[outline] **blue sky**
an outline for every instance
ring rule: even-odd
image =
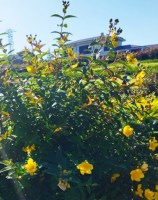
[[[108,29],[108,22],[110,18],[118,18],[120,22],[119,25],[123,30],[122,36],[127,40],[124,44],[146,45],[147,44],[158,44],[158,26],[157,22],[158,16],[158,0],[134,0],[130,1],[126,0],[77,0],[70,0],[70,7],[67,13],[77,16],[77,18],[69,19],[67,21],[69,26],[67,30],[73,34],[70,39],[74,41],[75,40],[91,37],[100,35],[101,32],[107,33]],[[14,47],[15,51],[19,51],[23,49],[24,46],[28,46],[26,42],[26,34],[37,34],[39,39],[46,45],[45,49],[51,48],[52,43],[54,43],[55,34],[51,34],[51,31],[58,30],[57,23],[60,23],[57,19],[49,17],[56,13],[61,14],[62,0],[0,0],[1,9],[0,16],[0,20],[3,20],[0,24],[0,32],[3,32],[10,28],[15,30],[14,35]]]

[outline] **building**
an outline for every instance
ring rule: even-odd
[[[74,52],[78,55],[83,55],[87,56],[91,54],[91,51],[97,51],[97,49],[96,45],[92,45],[94,44],[94,41],[99,40],[100,36],[95,36],[97,37],[93,37],[79,40],[70,42],[67,43],[67,46],[72,47]],[[143,46],[135,45],[123,45],[122,43],[126,41],[124,38],[120,37],[118,37],[118,45],[115,49],[115,52],[128,52],[126,51],[133,52],[138,52],[143,51],[152,47],[152,46],[155,47],[155,46],[158,47],[158,45],[147,45]],[[105,46],[101,48],[100,55],[101,56],[107,55],[108,51],[109,51],[108,47]],[[104,36],[103,32],[101,35],[102,36]],[[99,50],[99,47],[98,48]]]
[[[74,52],[78,55],[86,55],[86,56],[90,55],[91,51],[97,51],[97,47],[98,46],[94,45],[94,42],[100,39],[100,36],[95,36],[97,37],[93,37],[79,40],[72,42],[67,43],[67,46],[72,47]],[[106,54],[107,54],[108,50],[106,47],[102,47],[101,52],[100,56],[101,55],[102,56]],[[120,37],[118,39],[118,45],[121,46],[122,46],[122,42],[123,42],[126,40]],[[103,32],[101,35],[102,36],[104,36]],[[99,50],[99,45],[98,48]]]

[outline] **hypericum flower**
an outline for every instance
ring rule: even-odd
[[[156,109],[157,111],[158,107],[158,98],[154,98],[154,99],[151,103],[152,109]]]
[[[139,110],[143,110],[143,112],[145,108],[148,104],[148,100],[143,97],[138,98],[135,102],[136,104],[136,106],[137,106]]]
[[[74,59],[78,58],[77,57],[75,53],[73,52],[72,48],[67,48],[67,52],[70,57]]]
[[[110,32],[111,36],[110,40],[111,40],[112,45],[115,47],[119,46],[118,45],[117,37],[118,37],[116,32],[114,32],[116,31],[112,29]]]
[[[133,128],[128,125],[124,127],[123,130],[123,134],[127,137],[131,136],[133,134],[134,130]]]
[[[30,73],[36,73],[38,69],[36,69],[38,68],[30,65],[28,66],[26,66],[27,71]]]
[[[153,139],[149,140],[149,149],[153,151],[158,147],[158,142],[155,138],[155,136]]]
[[[135,113],[137,116],[139,121],[141,122],[143,120],[143,116],[139,113]]]
[[[154,199],[155,200],[157,200],[158,198],[158,192],[155,192]]]
[[[121,176],[120,175],[119,173],[114,173],[116,174],[113,174],[111,178],[111,182],[117,181],[116,180],[117,178]]]
[[[146,74],[145,71],[142,70],[138,75],[137,73],[136,79],[136,83],[135,81],[134,85],[139,86],[141,86],[143,82],[143,79]]]
[[[143,120],[144,116],[143,116],[139,113],[135,113],[137,116],[138,117],[137,124],[141,124],[142,120]]]
[[[27,164],[24,165],[24,168],[31,176],[34,175],[34,174],[37,170],[37,163],[31,158],[30,157],[27,161]]]
[[[144,179],[144,175],[141,169],[134,169],[136,170],[132,170],[130,173],[132,182],[133,181],[135,181],[140,182],[143,177]]]
[[[142,198],[143,198],[143,191],[141,187],[143,186],[140,184],[138,184],[137,189],[137,191],[135,193],[136,195]]]
[[[70,66],[71,69],[73,69],[77,68],[79,63],[78,62],[75,64]]]
[[[112,40],[116,39],[117,37],[117,36],[114,30],[112,29],[110,32]]]
[[[145,163],[140,167],[143,172],[149,171],[148,170],[148,165],[149,164]]]
[[[136,78],[145,78],[143,77],[147,74],[146,73],[143,69],[141,72],[137,74]]]
[[[142,86],[143,83],[143,79],[140,77],[141,78],[137,78],[134,84],[136,86]]]
[[[58,184],[58,186],[61,190],[66,191],[66,189],[70,188],[70,184],[66,181],[64,180],[60,180]]]
[[[154,200],[155,199],[154,196],[155,193],[149,189],[145,189],[144,195],[147,200]]]
[[[77,169],[79,169],[81,174],[83,175],[86,174],[91,174],[92,173],[91,170],[93,170],[93,165],[91,164],[86,160],[85,161],[78,165],[77,164]]]
[[[23,148],[23,151],[29,154],[33,151],[35,150],[35,145],[34,144],[31,146],[27,146]]]
[[[129,53],[126,55],[126,59],[129,64],[135,64],[137,61],[136,57],[135,59],[133,53]]]
[[[113,40],[111,41],[113,46],[116,47],[118,46],[118,41],[117,40]]]

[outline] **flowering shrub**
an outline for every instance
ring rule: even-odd
[[[158,142],[157,138],[158,128],[158,99],[153,92],[148,95],[142,89],[146,77],[146,73],[143,68],[135,73],[130,75],[126,73],[126,67],[133,64],[137,61],[132,54],[126,54],[126,61],[119,61],[123,66],[124,70],[114,69],[109,65],[107,61],[96,59],[97,55],[88,57],[78,56],[74,53],[72,48],[65,45],[68,40],[69,33],[62,30],[67,27],[65,20],[74,16],[66,14],[70,2],[63,1],[63,16],[56,14],[51,16],[60,18],[62,22],[60,23],[61,30],[58,34],[56,49],[51,55],[47,52],[42,51],[43,44],[31,35],[27,37],[28,42],[31,46],[31,50],[27,48],[23,50],[25,65],[25,69],[21,69],[17,66],[12,65],[8,59],[5,51],[1,56],[0,61],[1,66],[0,93],[1,134],[0,138],[1,152],[1,172],[0,193],[3,199],[30,199],[42,200],[57,199],[88,200],[86,199],[109,200],[150,199],[157,199],[158,194],[157,165],[158,156],[157,152]],[[114,57],[113,50],[117,44],[117,39],[121,32],[117,30],[118,19],[114,21],[110,20],[109,35],[104,38],[106,42],[99,45],[108,45],[109,51],[109,58]],[[13,192],[9,194],[7,191],[13,178]],[[52,58],[48,60],[44,57],[48,55]],[[3,65],[8,67],[3,69]]]

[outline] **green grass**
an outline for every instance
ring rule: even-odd
[[[150,59],[148,60],[142,60],[141,63],[158,63],[158,59]]]
[[[148,60],[138,61],[138,63],[132,65],[126,64],[126,66],[125,67],[127,72],[130,73],[134,73],[139,70],[144,69],[148,72],[151,72],[158,73],[158,59],[153,59],[155,60]],[[120,68],[120,69],[122,68],[123,70],[124,66],[122,63],[112,63],[109,65],[111,69],[115,71],[115,68]]]
[[[158,73],[158,59],[153,59],[155,60],[148,60],[140,61],[141,64],[145,67],[147,71]]]

